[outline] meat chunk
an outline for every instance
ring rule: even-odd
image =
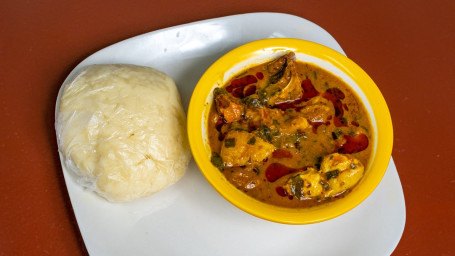
[[[265,141],[259,137],[253,134],[249,133],[245,131],[230,131],[225,137],[222,144],[220,155],[223,160],[225,166],[229,167],[240,166],[244,166],[250,163],[261,162],[266,158],[275,150],[275,146]]]
[[[274,123],[274,120],[278,120],[282,118],[284,112],[278,109],[262,108],[259,111],[260,117],[261,123],[271,127]]]
[[[306,118],[299,116],[297,116],[290,120],[286,122],[285,122],[279,127],[281,132],[284,134],[291,135],[289,134],[294,134],[298,131],[302,131],[310,126]]]
[[[300,111],[301,114],[311,122],[326,122],[330,114],[330,112],[329,101],[319,96],[317,96],[310,100]]]
[[[357,159],[350,155],[346,155],[337,153],[333,153],[324,157],[321,163],[321,171],[329,185],[329,189],[326,193],[327,196],[331,196],[336,195],[349,189],[356,185],[362,177],[364,173],[364,167],[362,163]]]
[[[289,53],[285,55],[284,55],[269,63],[268,63],[267,67],[267,71],[272,74],[275,74],[282,70],[284,65],[286,65],[286,63],[290,57],[293,58],[295,58],[295,54],[293,53]]]
[[[310,167],[305,171],[301,172],[294,176],[290,178],[287,182],[283,187],[289,195],[293,195],[297,199],[302,200],[315,198],[320,197],[323,191],[323,187],[321,181],[321,176],[316,169]]]
[[[320,171],[310,167],[306,171],[300,172],[296,175],[290,178],[283,187],[287,193],[301,200],[332,197],[337,195],[355,186],[363,176],[364,170],[363,164],[357,159],[349,155],[334,153],[323,158]]]
[[[243,106],[239,103],[232,97],[227,94],[219,94],[215,96],[215,98],[216,108],[218,113],[221,114],[226,122],[229,123],[240,120],[242,117],[243,110]]]
[[[302,96],[302,92],[301,81],[296,70],[295,61],[295,54],[292,52],[283,56],[272,62],[268,65],[267,70],[272,74],[270,78],[269,84],[262,90],[262,95],[268,106],[273,106],[280,103],[291,102],[297,100]]]
[[[256,172],[255,172],[250,168],[241,168],[235,170],[231,173],[229,174],[230,176],[230,180],[233,184],[235,186],[243,190],[248,190],[256,188],[257,186],[261,184],[261,181],[259,177]]]

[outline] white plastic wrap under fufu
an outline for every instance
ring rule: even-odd
[[[78,183],[94,191],[106,199],[116,202],[128,201],[148,196],[163,189],[179,180],[184,174],[191,156],[186,133],[186,118],[175,83],[165,74],[149,67],[121,64],[86,66],[72,80],[65,84],[57,112],[56,127],[59,149],[63,157],[66,168],[76,174]]]

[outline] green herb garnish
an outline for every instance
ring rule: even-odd
[[[262,106],[262,104],[260,100],[260,99],[253,97],[245,97],[243,100],[244,103],[250,107],[259,108],[263,107]]]
[[[221,171],[224,171],[224,168],[223,170],[224,165],[223,161],[221,157],[218,153],[214,152],[212,152],[211,161],[211,163]]]
[[[228,138],[224,140],[224,144],[226,148],[235,147],[236,141],[235,143],[235,138]]]
[[[256,141],[256,137],[254,136],[252,137],[248,140],[247,144],[252,145],[254,145]]]
[[[263,125],[258,129],[257,134],[258,136],[270,142],[272,141],[272,137],[271,130],[268,126],[264,125]]]
[[[324,174],[326,174],[326,179],[327,181],[333,178],[334,178],[338,177],[339,173],[339,171],[337,168],[336,170],[330,171]]]
[[[304,190],[303,192],[304,180],[299,176],[301,175],[297,175],[293,177],[292,176],[290,186],[291,192],[295,197],[301,200],[304,198]]]
[[[335,132],[336,136],[339,137],[344,133],[339,129],[336,129]]]
[[[228,93],[225,88],[215,88],[214,91],[214,95],[215,97],[219,95],[226,94]]]
[[[328,191],[330,188],[329,184],[321,180],[319,183],[321,184],[325,191]]]

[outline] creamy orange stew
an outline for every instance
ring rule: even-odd
[[[356,186],[362,177],[371,156],[371,146],[372,130],[369,116],[361,101],[340,78],[314,65],[297,61],[294,53],[290,52],[272,61],[249,68],[233,78],[220,88],[214,90],[214,102],[210,111],[208,125],[208,136],[212,152],[211,161],[235,187],[252,197],[269,204],[296,208],[309,207],[343,197]]]

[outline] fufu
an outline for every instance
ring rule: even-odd
[[[56,130],[59,149],[65,166],[76,178],[78,183],[110,201],[117,202],[129,201],[148,196],[161,190],[178,181],[184,174],[191,156],[186,133],[186,119],[178,91],[174,82],[169,76],[152,68],[126,64],[98,64],[84,67],[68,82],[64,86],[56,113]]]

